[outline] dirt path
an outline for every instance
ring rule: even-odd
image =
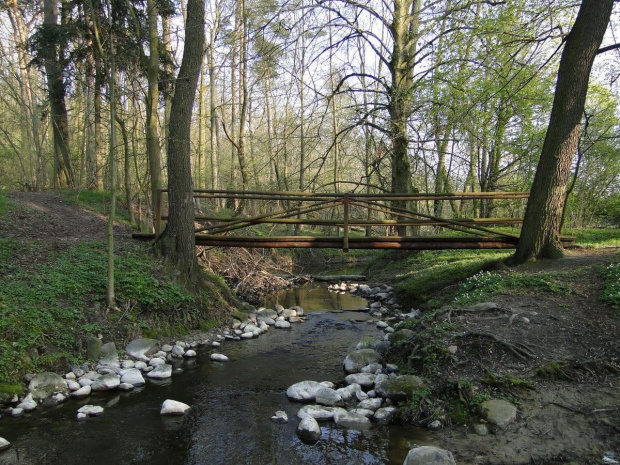
[[[506,272],[530,275],[548,273],[567,286],[555,293],[536,288],[504,293],[492,299],[498,309],[476,313],[453,311],[448,318],[459,325],[461,333],[450,342],[458,346],[458,362],[444,367],[443,378],[480,380],[487,374],[510,375],[530,383],[534,389],[496,388],[497,397],[512,396],[518,404],[519,414],[515,423],[488,436],[479,436],[472,431],[472,425],[455,426],[438,432],[437,438],[445,448],[452,451],[459,464],[589,464],[620,463],[620,313],[598,299],[603,284],[597,271],[609,261],[620,261],[619,249],[600,250],[573,250],[562,260],[540,261]],[[528,350],[519,356],[497,341]]]
[[[0,237],[12,237],[24,239],[47,241],[55,243],[68,241],[73,242],[83,240],[107,240],[107,218],[99,213],[87,210],[75,204],[66,201],[59,194],[52,192],[13,192],[8,196],[20,206],[6,216],[7,221],[0,222]],[[115,240],[121,241],[131,240],[131,229],[117,223],[114,228]]]

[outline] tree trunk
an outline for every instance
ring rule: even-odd
[[[587,94],[589,77],[595,57],[608,25],[614,0],[583,0],[573,27],[567,38],[560,62],[554,100],[549,124],[531,191],[524,219],[521,236],[515,254],[510,260],[515,264],[520,264],[531,258],[556,258],[563,254],[560,240],[560,226],[568,176],[570,171],[571,162],[577,147],[582,117]]]
[[[58,186],[65,185],[72,188],[76,185],[70,155],[69,122],[65,99],[66,91],[63,76],[63,65],[64,59],[61,47],[56,43],[48,43],[45,64],[47,79],[48,94],[50,99],[51,119],[53,130],[55,161],[55,181]],[[58,28],[58,0],[44,0],[44,24],[51,34]]]
[[[151,197],[152,211],[156,212],[157,192],[161,185],[161,172],[160,145],[158,129],[158,114],[159,92],[158,86],[159,58],[159,43],[157,23],[158,13],[155,0],[147,0],[149,35],[149,50],[150,54],[148,62],[147,76],[148,84],[148,90],[146,116],[147,150],[151,183]]]
[[[203,0],[189,0],[187,6],[186,34],[182,62],[176,82],[174,96],[172,101],[171,118],[169,131],[170,135],[167,154],[168,164],[169,218],[166,228],[158,243],[167,264],[177,272],[177,278],[180,284],[195,290],[199,273],[195,250],[195,246],[193,189],[191,171],[191,130],[192,110],[203,57],[203,48],[205,40],[204,23],[205,6]]]

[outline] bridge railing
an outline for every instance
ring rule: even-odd
[[[308,237],[306,243],[331,244],[314,247],[330,246],[337,242],[345,250],[349,249],[352,229],[362,229],[375,240],[355,238],[357,248],[370,248],[369,244],[381,244],[394,243],[396,231],[407,227],[409,232],[401,242],[406,243],[421,237],[423,231],[436,233],[439,228],[453,230],[484,238],[491,244],[493,238],[501,238],[501,243],[513,246],[519,235],[488,228],[492,225],[520,225],[522,217],[508,216],[504,217],[468,218],[460,215],[481,210],[492,202],[509,202],[512,206],[503,210],[523,211],[529,192],[457,192],[449,194],[386,194],[275,192],[216,190],[195,190],[194,195],[198,209],[195,220],[202,225],[196,230],[197,239],[205,243],[213,240],[223,244],[235,243],[234,232],[259,224],[293,226],[298,234],[272,237],[268,247],[287,246],[277,244],[300,244],[305,240],[299,236],[302,226],[336,229],[337,241],[332,237],[326,238]],[[166,190],[161,190],[158,195],[156,217],[156,235],[161,232],[167,216],[164,211],[164,197]],[[229,212],[240,211],[246,212],[244,216],[221,217],[216,210],[225,205],[229,205]],[[477,207],[463,207],[467,203],[477,202]],[[244,243],[252,244],[252,239],[245,237]],[[386,232],[384,238],[376,234],[382,231]]]

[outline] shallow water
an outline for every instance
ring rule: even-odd
[[[289,401],[285,394],[287,386],[302,380],[342,382],[344,376],[341,366],[344,357],[364,335],[380,335],[365,312],[341,311],[333,312],[313,310],[305,323],[294,324],[291,330],[271,330],[259,338],[241,342],[226,342],[217,350],[231,358],[227,364],[211,362],[208,358],[213,349],[199,349],[197,359],[182,364],[184,371],[161,383],[147,381],[147,386],[129,393],[92,396],[84,401],[69,401],[55,408],[37,410],[18,419],[3,417],[0,421],[0,435],[12,443],[11,449],[0,453],[0,464],[178,464],[339,464],[401,464],[412,443],[425,443],[425,434],[416,428],[404,425],[374,428],[365,432],[337,428],[331,423],[322,424],[323,437],[314,445],[303,444],[296,436],[296,413],[301,405]],[[160,417],[159,410],[162,402],[169,398],[187,403],[193,407],[184,417]],[[75,419],[78,407],[85,403],[107,406],[102,416],[79,422]],[[282,425],[271,422],[270,418],[277,409],[287,411],[290,423]],[[299,302],[305,308],[314,308],[309,300]]]

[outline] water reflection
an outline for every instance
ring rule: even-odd
[[[305,312],[311,312],[329,310],[362,310],[366,308],[367,304],[366,300],[348,292],[341,293],[328,291],[325,284],[311,283],[306,284],[286,289],[277,294],[266,299],[265,306],[269,308],[276,304],[280,304],[287,308],[295,306],[299,306],[303,307]]]

